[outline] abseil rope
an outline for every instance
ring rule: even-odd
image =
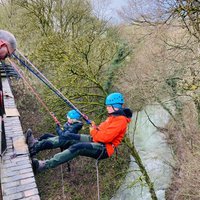
[[[62,163],[60,167],[61,173],[61,178],[62,190],[62,194],[63,200],[66,199],[65,190],[64,180],[63,169],[63,165]]]
[[[96,160],[95,164],[96,168],[97,182],[97,190],[98,200],[100,200],[100,192],[99,179],[99,173],[98,166],[99,160],[103,154],[104,150],[104,148],[102,148],[101,154],[99,156]],[[103,145],[102,143],[101,145]]]
[[[98,200],[100,200],[100,193],[99,180],[99,176],[98,163],[99,160],[97,159],[95,163],[96,168],[97,182],[97,190]]]
[[[91,120],[89,120],[87,116],[84,114],[75,106],[58,90],[42,73],[25,57],[22,53],[17,50],[16,50],[23,58],[25,60],[23,60],[18,57],[14,52],[13,55],[24,67],[25,67],[40,80],[51,90],[59,97],[71,108],[77,111],[83,118],[88,124],[91,124]],[[35,71],[28,65],[23,61],[26,60],[35,70]]]
[[[48,113],[49,111],[49,113],[55,122],[60,125],[60,123],[55,116],[49,109],[42,99],[40,97],[35,91],[31,85],[29,83],[23,74],[22,70],[21,72],[18,66],[8,58],[8,60],[11,64],[15,70],[20,76],[23,80],[27,87],[30,89],[37,99],[47,111]]]

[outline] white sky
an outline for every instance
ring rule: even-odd
[[[118,23],[120,22],[120,18],[117,14],[117,10],[119,10],[123,6],[127,5],[127,1],[129,0],[91,0],[93,1],[94,11],[97,16],[104,19],[109,19],[114,23]]]

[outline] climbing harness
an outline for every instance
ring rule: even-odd
[[[88,124],[91,124],[91,120],[89,120],[87,116],[84,114],[76,107],[54,86],[40,71],[26,58],[17,50],[16,50],[23,58],[24,59],[34,68],[34,70],[27,64],[26,64],[24,60],[20,59],[14,52],[13,55],[25,68],[26,68],[40,80],[51,90],[59,97],[71,108],[77,111],[83,118]]]

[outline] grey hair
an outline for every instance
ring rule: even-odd
[[[10,44],[12,49],[14,49],[15,50],[17,46],[17,44],[15,36],[11,33],[7,31],[3,30],[0,30],[0,40],[4,40]]]

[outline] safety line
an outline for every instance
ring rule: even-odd
[[[98,158],[95,163],[96,168],[97,182],[97,192],[98,200],[100,200],[100,191],[99,180],[99,176],[98,163]]]
[[[13,55],[16,59],[20,61],[21,64],[25,67],[38,78],[50,89],[59,97],[70,107],[78,112],[88,124],[91,124],[91,120],[89,120],[87,116],[84,114],[75,106],[53,85],[37,68],[25,57],[17,50],[22,57],[37,71],[37,73],[28,65],[22,60],[14,53]]]
[[[59,92],[59,90],[45,77],[44,74],[39,71],[29,59],[27,59],[17,48],[16,52],[18,52],[21,57],[25,60],[35,69],[37,73],[41,75],[45,81],[53,87],[54,87],[55,90]]]
[[[27,87],[30,89],[37,99],[47,111],[51,116],[56,123],[60,124],[60,123],[54,115],[49,109],[42,99],[40,97],[36,91],[34,89],[29,83],[23,74],[22,70],[20,73],[20,70],[17,65],[8,58],[8,60],[16,71],[20,76],[23,80]]]
[[[63,172],[63,166],[62,163],[60,167],[61,173],[61,178],[62,190],[62,194],[63,200],[65,200],[66,199],[65,192],[64,177]]]

